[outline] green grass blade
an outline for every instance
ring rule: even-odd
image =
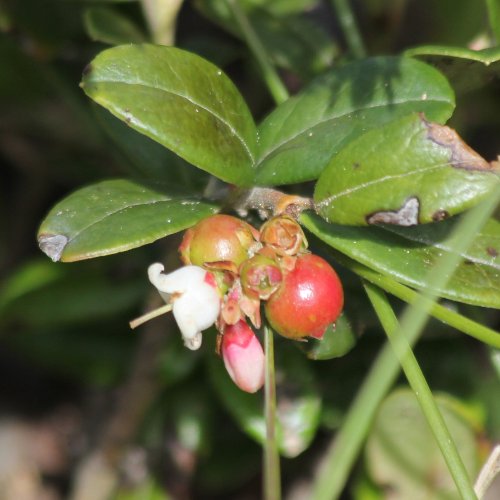
[[[398,321],[384,292],[374,285],[366,283],[365,289],[377,315],[398,358],[407,379],[415,394],[424,415],[435,438],[454,481],[458,491],[463,499],[477,499],[473,487],[455,444],[443,418],[435,402],[428,384],[406,339],[404,331]]]
[[[386,346],[375,362],[346,416],[343,426],[334,438],[317,473],[313,488],[313,500],[329,500],[337,498],[341,493],[353,464],[361,448],[378,405],[382,400],[398,372],[397,361],[390,350],[390,346]],[[452,235],[455,251],[444,256],[438,267],[439,271],[433,273],[428,280],[429,288],[436,288],[447,280],[460,260],[460,255],[472,241],[476,232],[489,218],[500,200],[500,190],[496,190],[488,199],[470,211],[461,221]],[[414,303],[405,313],[401,325],[405,332],[409,344],[413,346],[423,327],[437,297],[420,295]],[[386,364],[382,365],[382,359]]]

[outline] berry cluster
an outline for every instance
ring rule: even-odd
[[[322,338],[328,326],[337,320],[343,305],[343,291],[339,278],[328,262],[308,251],[306,238],[299,224],[289,217],[279,216],[265,222],[259,231],[246,222],[231,216],[218,214],[205,219],[186,231],[179,249],[183,267],[169,274],[163,274],[163,264],[153,263],[148,270],[149,279],[172,309],[186,346],[191,349],[198,349],[202,341],[202,331],[215,324],[220,334],[219,346],[227,371],[235,383],[244,391],[255,392],[264,384],[264,351],[248,321],[258,330],[261,325],[261,302],[263,302],[266,318],[276,332],[285,337],[298,340],[307,337]]]

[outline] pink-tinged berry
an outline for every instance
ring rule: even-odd
[[[258,231],[249,224],[237,218],[228,215],[218,214],[202,220],[186,231],[179,249],[181,259],[184,264],[202,266],[208,263],[231,263],[238,266],[249,257],[249,253],[256,247],[259,235]]]
[[[171,303],[174,317],[181,331],[186,347],[195,351],[201,346],[202,338],[201,332],[214,324],[219,316],[221,301],[214,275],[198,266],[184,266],[168,274],[163,274],[164,266],[158,262],[149,266],[148,271],[149,280],[158,290],[165,302]]]
[[[261,344],[254,333],[245,321],[242,320],[235,324],[226,326],[222,339],[222,355],[225,366],[231,378],[238,387],[242,390],[249,393],[254,393],[264,385],[265,357]]]
[[[268,248],[272,248],[277,255],[282,256],[288,256],[295,255],[302,251],[306,250],[307,246],[307,241],[301,227],[296,221],[289,217],[283,216],[278,216],[267,221],[260,229],[260,242]]]
[[[281,285],[265,304],[265,313],[272,327],[280,334],[288,338],[299,339],[308,336],[321,338],[329,325],[335,322],[341,312],[343,305],[343,289],[339,278],[329,263],[320,257],[312,254],[304,254],[297,257],[294,268],[285,274]]]
[[[247,296],[256,299],[267,300],[278,288],[282,280],[282,272],[276,261],[263,255],[258,254],[253,257],[245,261],[240,267],[240,278],[243,291]]]

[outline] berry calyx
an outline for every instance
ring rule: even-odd
[[[221,350],[225,366],[231,378],[238,387],[242,390],[249,393],[254,393],[262,387],[264,383],[265,363],[265,356],[261,344],[254,333],[245,321],[241,320],[237,324],[226,326],[223,333]]]
[[[206,264],[227,262],[230,269],[232,265],[238,266],[247,258],[257,243],[259,232],[249,224],[235,217],[222,214],[218,214],[202,220],[186,231],[179,249],[181,259],[184,264],[202,266]]]
[[[263,255],[258,254],[253,257],[245,261],[240,267],[240,278],[243,291],[247,296],[256,299],[267,300],[278,288],[282,280],[282,273],[276,261]]]
[[[266,317],[276,332],[288,338],[297,339],[309,336],[317,338],[321,338],[330,324],[334,323],[340,314],[343,306],[343,291],[341,283],[336,273],[327,261],[313,254],[302,254],[297,257],[294,268],[285,274],[281,285],[265,304]]]
[[[265,247],[270,248],[279,256],[291,256],[306,250],[307,246],[307,240],[301,227],[296,221],[289,217],[283,216],[278,216],[266,222],[260,229],[260,241]]]

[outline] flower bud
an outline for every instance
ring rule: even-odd
[[[217,285],[213,274],[197,266],[188,266],[182,267],[168,274],[163,274],[164,266],[158,262],[150,266],[148,270],[149,280],[158,290],[163,299],[168,303],[173,303],[173,314],[183,337],[185,345],[190,349],[195,350],[200,347],[202,338],[200,333],[214,324],[220,312],[220,297],[217,289]]]
[[[272,248],[278,256],[289,256],[294,255],[307,248],[307,241],[301,227],[296,221],[289,217],[281,216],[270,219],[261,228],[260,239],[261,243]]]
[[[238,387],[245,392],[254,393],[262,387],[264,383],[265,367],[265,356],[261,345],[256,336],[247,323],[242,320],[234,325],[229,325],[225,328],[222,340],[222,354],[225,366],[231,378]]]
[[[258,231],[249,224],[237,218],[228,215],[218,214],[202,220],[186,231],[179,249],[181,259],[186,266],[190,264],[202,266],[207,263],[228,262],[238,266],[249,257],[249,253],[258,245]]]
[[[282,280],[282,273],[276,261],[263,255],[257,254],[255,256],[245,261],[240,267],[240,276],[243,292],[248,296],[255,299],[267,300],[278,288]]]

